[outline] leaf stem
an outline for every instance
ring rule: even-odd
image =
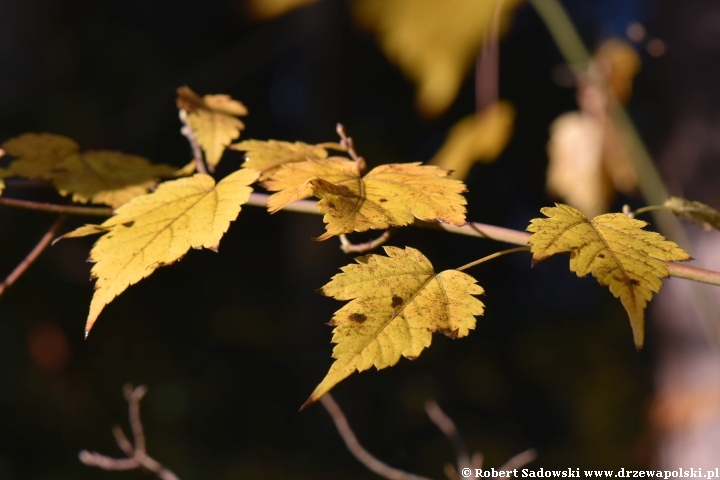
[[[110,208],[96,207],[87,207],[68,205],[62,205],[9,198],[5,197],[0,197],[0,205],[17,208],[66,214],[75,215],[95,216],[108,217],[112,215],[114,211]]]
[[[670,210],[670,208],[664,205],[650,205],[648,206],[642,207],[632,212],[631,212],[633,216],[634,217],[643,213],[660,210]]]
[[[15,268],[0,285],[0,295],[2,295],[6,289],[12,285],[29,267],[50,244],[63,224],[67,220],[68,215],[64,213],[59,216],[55,222],[43,236],[36,246],[31,251]]]
[[[518,247],[505,250],[498,252],[492,254],[467,264],[455,269],[455,270],[459,271],[463,271],[467,269],[485,262],[504,255],[522,251],[530,251],[531,246],[526,246],[522,247]]]
[[[328,149],[339,151],[347,152],[347,148],[341,144],[340,143],[332,142],[324,142],[316,145],[315,146]]]
[[[460,227],[446,224],[416,221],[413,225],[418,227],[444,230],[451,233],[489,239],[495,241],[519,245],[526,245],[530,236],[528,232],[520,231],[492,225],[472,222]],[[720,286],[720,272],[714,271],[673,262],[663,262],[667,266],[670,276]],[[322,214],[317,209],[314,201],[308,200],[302,200],[285,206],[282,210],[309,214]],[[266,208],[268,195],[259,193],[253,193],[246,205]]]

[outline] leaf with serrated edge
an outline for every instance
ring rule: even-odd
[[[54,171],[58,164],[64,160],[67,156],[79,152],[79,145],[70,138],[60,135],[45,133],[27,133],[3,142],[2,148],[7,154],[16,158],[7,169],[7,174],[32,179],[44,179],[49,180],[54,177]]]
[[[234,100],[229,96],[221,94],[215,95],[206,95],[201,98],[187,86],[177,88],[177,106],[187,113],[187,123],[193,131],[195,138],[204,151],[208,167],[212,172],[219,162],[226,147],[235,139],[239,137],[241,131],[245,128],[244,123],[235,117],[247,115],[247,109],[241,102]]]
[[[319,159],[326,158],[328,154],[325,148],[300,142],[293,143],[289,142],[272,140],[264,141],[250,139],[229,146],[229,148],[240,151],[245,151],[246,160],[241,167],[246,168],[251,168],[262,172],[261,180],[264,180],[269,175],[277,170],[282,164],[305,161],[310,158]]]
[[[411,248],[384,247],[387,257],[373,254],[356,258],[357,263],[341,267],[342,273],[335,275],[329,283],[319,290],[321,294],[350,302],[336,312],[330,324],[335,327],[332,340],[336,345],[333,351],[334,362],[326,376],[314,391],[302,408],[316,401],[341,381],[356,371],[364,371],[373,366],[380,369],[395,365],[402,356],[411,359],[418,357],[424,349],[430,346],[433,332],[440,332],[452,338],[465,337],[475,326],[475,317],[484,313],[484,304],[473,296],[485,293],[473,277],[456,270],[448,270],[436,274],[430,261],[418,250]]]
[[[328,231],[316,240],[324,240],[338,234],[408,225],[416,218],[424,221],[448,223],[459,226],[465,224],[466,200],[461,194],[467,190],[462,182],[447,177],[449,172],[434,166],[426,166],[416,163],[380,165],[363,177],[358,176],[356,163],[337,157],[330,157],[285,165],[262,185],[270,191],[280,190],[268,199],[269,211],[274,212],[294,201],[316,195],[319,199],[318,208],[323,214]]]
[[[169,165],[153,164],[141,157],[112,151],[86,151],[81,154],[77,153],[71,154],[56,165],[53,175],[53,183],[62,195],[72,194],[72,200],[81,203],[107,204],[116,209],[135,197],[146,193],[163,177],[174,177],[177,169]]]
[[[111,230],[97,241],[90,252],[90,260],[96,262],[91,271],[93,277],[97,279],[86,327],[87,333],[104,307],[128,287],[148,276],[158,267],[170,264],[182,258],[190,248],[207,248],[216,250],[223,235],[249,198],[252,188],[248,186],[257,179],[259,172],[249,169],[235,171],[216,184],[210,175],[200,174],[160,184],[155,192],[137,197],[118,209],[115,214],[99,227]]]
[[[590,221],[579,210],[558,203],[556,207],[545,207],[540,211],[549,218],[533,219],[527,230],[534,233],[529,239],[534,263],[558,253],[570,252],[570,270],[582,277],[590,273],[604,286],[608,286],[615,297],[620,299],[629,316],[636,348],[642,347],[644,338],[644,310],[653,293],[657,293],[662,285],[661,278],[669,277],[669,273],[664,261],[685,261],[692,258],[684,250],[658,233],[642,230],[648,223],[618,213],[600,215]]]
[[[662,204],[669,209],[674,214],[679,217],[689,221],[701,227],[706,231],[714,230],[720,230],[720,212],[706,204],[699,202],[690,200],[680,197],[671,197]]]

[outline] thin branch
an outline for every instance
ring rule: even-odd
[[[67,214],[61,214],[47,232],[43,236],[36,246],[29,253],[15,268],[0,285],[0,295],[18,279],[40,255],[50,244],[60,228],[67,219]]]
[[[336,131],[341,139],[340,146],[343,147],[348,154],[356,164],[358,171],[358,175],[361,175],[366,168],[366,163],[363,157],[359,156],[354,148],[353,138],[347,136],[342,124],[338,123],[336,127]]]
[[[125,384],[123,391],[129,406],[129,420],[134,440],[134,447],[127,438],[120,427],[113,427],[113,433],[119,448],[129,457],[118,459],[110,457],[94,452],[84,450],[79,453],[79,458],[81,462],[89,466],[94,466],[106,470],[131,470],[139,468],[145,469],[153,473],[162,480],[180,480],[177,476],[154,459],[147,455],[146,451],[145,440],[142,423],[140,417],[140,402],[147,392],[147,388],[142,385],[134,388],[129,384]]]
[[[323,405],[330,415],[339,433],[343,439],[348,449],[355,457],[359,461],[369,469],[380,476],[390,480],[431,480],[427,478],[419,476],[397,469],[386,464],[376,458],[366,450],[362,446],[355,435],[341,409],[328,392],[320,400]]]
[[[182,135],[186,137],[191,147],[193,154],[197,171],[206,174],[209,172],[204,160],[203,152],[198,143],[194,132],[187,122],[187,114],[185,110],[181,109],[179,111],[179,117],[183,125],[180,131]]]
[[[477,58],[476,65],[476,84],[475,88],[476,102],[476,112],[480,112],[486,107],[497,101],[499,97],[498,79],[499,71],[499,25],[500,15],[504,0],[500,0],[495,7],[491,27],[485,32],[482,49]]]
[[[430,419],[445,435],[453,446],[456,454],[457,468],[455,475],[457,479],[457,472],[461,472],[466,469],[471,467],[471,460],[466,445],[455,424],[451,418],[443,412],[437,403],[434,400],[430,400],[425,403],[425,411]],[[446,467],[446,475],[450,476],[451,472]]]
[[[24,209],[68,214],[73,215],[97,216],[108,217],[112,215],[113,211],[111,208],[95,207],[86,207],[70,205],[62,205],[38,202],[10,198],[4,197],[0,197],[0,205]]]
[[[497,470],[511,471],[518,468],[521,468],[535,460],[537,456],[537,452],[533,449],[528,449],[512,457],[503,465]]]
[[[519,245],[527,245],[530,233],[492,225],[472,222],[460,227],[445,224],[416,221],[413,225],[418,227],[440,229],[453,233],[489,239],[496,241]],[[668,269],[670,276],[720,286],[720,272],[713,271],[672,262],[663,262]],[[320,214],[313,201],[303,200],[286,206],[282,210],[297,212],[301,213]],[[247,205],[266,207],[268,195],[264,194],[252,193]]]
[[[341,244],[340,248],[345,254],[354,253],[363,253],[374,249],[386,242],[391,237],[395,230],[391,228],[385,231],[382,235],[370,241],[358,244],[352,244],[344,233],[339,236]]]

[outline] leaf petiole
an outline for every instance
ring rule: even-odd
[[[671,210],[668,206],[662,205],[648,205],[650,206],[643,207],[631,212],[633,217],[635,217],[638,215],[648,212],[652,211],[665,210]]]
[[[455,270],[459,271],[463,271],[467,269],[485,262],[504,255],[524,251],[530,251],[531,246],[523,246],[509,249],[498,252],[492,254],[467,264],[455,269]]]

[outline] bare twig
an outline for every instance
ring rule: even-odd
[[[18,279],[40,255],[50,244],[60,228],[67,219],[68,215],[66,214],[61,214],[47,232],[43,236],[36,246],[29,253],[15,268],[0,285],[0,295]]]
[[[183,125],[180,131],[182,135],[186,137],[191,147],[193,154],[197,171],[206,174],[208,173],[208,169],[204,161],[204,157],[201,149],[198,143],[194,132],[187,122],[187,112],[181,108],[179,111],[179,117]]]
[[[111,208],[95,207],[86,207],[70,205],[62,205],[15,199],[4,197],[0,197],[0,205],[24,209],[76,215],[98,216],[107,217],[111,216],[113,212]]]
[[[456,478],[458,478],[457,473],[462,471],[467,468],[471,468],[471,460],[466,445],[455,424],[451,418],[445,414],[434,400],[428,400],[425,405],[425,411],[430,419],[445,435],[453,446],[456,454],[457,469],[454,473]],[[450,470],[446,467],[445,472],[448,477],[452,476]]]
[[[358,244],[352,244],[344,233],[339,236],[341,244],[340,248],[345,254],[354,253],[363,253],[374,249],[386,242],[392,235],[395,229],[388,229],[380,236],[370,241]]]
[[[343,439],[349,451],[364,465],[370,470],[384,478],[391,480],[431,480],[427,478],[419,476],[397,469],[386,464],[376,458],[362,447],[347,421],[341,409],[328,392],[320,400],[323,405],[330,415],[339,433]]]
[[[95,466],[105,470],[128,470],[143,468],[153,473],[162,480],[180,480],[174,473],[146,454],[145,438],[140,417],[140,402],[147,392],[147,388],[142,385],[134,388],[129,384],[125,384],[123,391],[129,406],[129,420],[134,440],[134,448],[119,426],[113,427],[113,433],[119,448],[129,457],[118,459],[106,456],[95,452],[81,451],[79,455],[80,461],[89,466]]]
[[[358,171],[358,175],[362,174],[362,173],[366,168],[366,163],[363,157],[359,156],[354,148],[353,138],[347,136],[342,124],[338,123],[336,127],[336,131],[341,139],[340,145],[341,145],[356,164]]]
[[[476,100],[476,112],[480,112],[488,106],[496,102],[499,97],[498,89],[499,59],[499,25],[500,15],[504,1],[502,0],[496,4],[493,16],[493,20],[490,28],[485,31],[482,48],[477,58],[476,65],[476,84],[475,88]]]
[[[496,241],[519,245],[526,245],[531,233],[486,224],[471,222],[461,227],[445,224],[416,221],[413,225],[425,228],[441,229],[453,233],[489,239]],[[673,262],[664,262],[671,276],[695,281],[720,286],[720,272],[713,271]],[[304,200],[285,206],[282,210],[302,213],[319,214],[314,201]],[[266,207],[268,194],[252,193],[247,205]]]
[[[505,464],[501,466],[498,470],[503,470],[510,471],[515,469],[520,468],[530,463],[536,459],[537,455],[536,451],[533,449],[528,449],[510,458]]]

